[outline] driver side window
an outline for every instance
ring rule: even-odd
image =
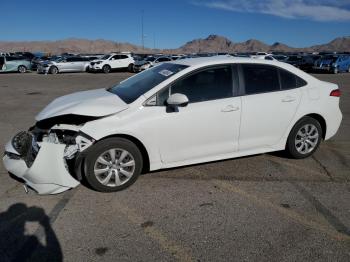
[[[157,105],[160,106],[165,105],[166,101],[170,95],[176,93],[180,93],[185,95],[189,98],[189,103],[203,102],[212,100],[228,98],[233,96],[233,92],[232,69],[230,65],[219,67],[213,68],[209,68],[193,74],[175,82],[169,87],[162,90],[157,94]]]
[[[110,59],[113,60],[118,60],[119,59],[119,55],[115,55]]]

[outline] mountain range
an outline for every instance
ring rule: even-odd
[[[0,41],[0,52],[27,51],[35,52],[38,51],[55,54],[63,53],[67,52],[72,53],[102,53],[127,51],[137,53],[194,53],[217,52],[227,52],[231,53],[236,52],[271,51],[279,51],[288,52],[303,51],[307,52],[316,51],[327,51],[350,52],[350,36],[342,37],[337,38],[328,43],[301,48],[295,48],[279,42],[269,45],[258,40],[252,39],[242,42],[234,42],[225,37],[217,35],[210,35],[206,38],[193,40],[176,49],[157,49],[143,48],[134,44],[104,40],[103,39],[93,40],[71,38],[62,40],[52,41],[24,41],[20,42],[4,41]]]

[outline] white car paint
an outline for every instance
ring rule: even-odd
[[[317,114],[323,117],[327,127],[325,139],[332,137],[339,128],[342,117],[339,107],[339,97],[330,97],[330,92],[339,86],[321,81],[288,64],[279,62],[245,58],[232,58],[224,56],[179,60],[171,63],[187,65],[187,68],[173,75],[148,91],[129,104],[124,103],[120,98],[101,89],[96,91],[82,92],[62,97],[54,101],[37,116],[36,120],[42,120],[56,116],[70,114],[76,114],[94,116],[105,116],[100,118],[72,128],[88,135],[91,139],[84,148],[92,146],[94,142],[110,136],[126,135],[138,140],[146,149],[151,171],[159,169],[243,156],[281,150],[285,149],[286,141],[294,124],[304,116],[311,114]],[[272,65],[286,70],[298,76],[308,82],[305,86],[293,89],[262,94],[238,96],[190,104],[185,107],[179,107],[177,111],[169,113],[164,106],[152,106],[152,99],[156,93],[174,81],[193,71],[207,66],[229,64],[246,64],[244,63]],[[38,169],[24,170],[22,160],[9,159],[6,154],[4,158],[5,168],[17,176],[25,178],[26,182],[39,193],[56,193],[78,185],[66,170],[62,170],[63,157],[62,150],[65,146],[52,140],[47,139],[52,145],[43,144],[33,165]],[[54,173],[41,180],[46,174],[47,163],[53,163],[57,168]],[[10,152],[14,150],[9,143],[6,147],[6,151]],[[66,150],[74,153],[76,149],[67,146]],[[47,154],[45,157],[39,157],[44,149]],[[81,146],[81,142],[77,141],[77,145]],[[30,172],[30,176],[22,175]],[[63,130],[68,127],[60,126]],[[61,185],[61,189],[55,188]]]
[[[117,96],[109,92],[104,89],[99,89],[93,90],[79,92],[72,94],[60,97],[56,99],[47,106],[34,118],[38,121],[49,118],[61,115],[70,114],[74,114],[99,117],[117,113],[128,108],[128,105],[124,102]]]
[[[135,62],[134,58],[129,54],[125,53],[118,54],[114,53],[112,53],[105,59],[97,59],[90,62],[89,70],[94,71],[99,71],[103,69],[103,66],[108,65],[112,69],[128,68],[130,64],[132,67]]]

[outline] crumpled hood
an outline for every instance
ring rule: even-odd
[[[41,120],[57,116],[71,114],[89,116],[93,116],[100,117],[120,112],[128,108],[128,105],[123,101],[116,95],[107,91],[104,89],[98,89],[94,90],[79,92],[57,98],[44,108],[36,117],[36,121],[41,121]]]

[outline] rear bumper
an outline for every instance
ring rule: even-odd
[[[325,138],[325,140],[327,140],[334,136],[337,132],[341,124],[342,120],[342,114],[338,106],[338,109],[334,113],[327,116],[326,120],[327,128]]]
[[[38,153],[32,165],[28,167],[25,161],[13,147],[11,142],[8,142],[5,148],[5,153],[3,160],[4,165],[8,172],[24,181],[25,184],[34,190],[39,194],[55,194],[60,193],[77,186],[81,183],[75,179],[68,172],[64,157],[65,144],[57,144],[46,142],[42,142]]]

